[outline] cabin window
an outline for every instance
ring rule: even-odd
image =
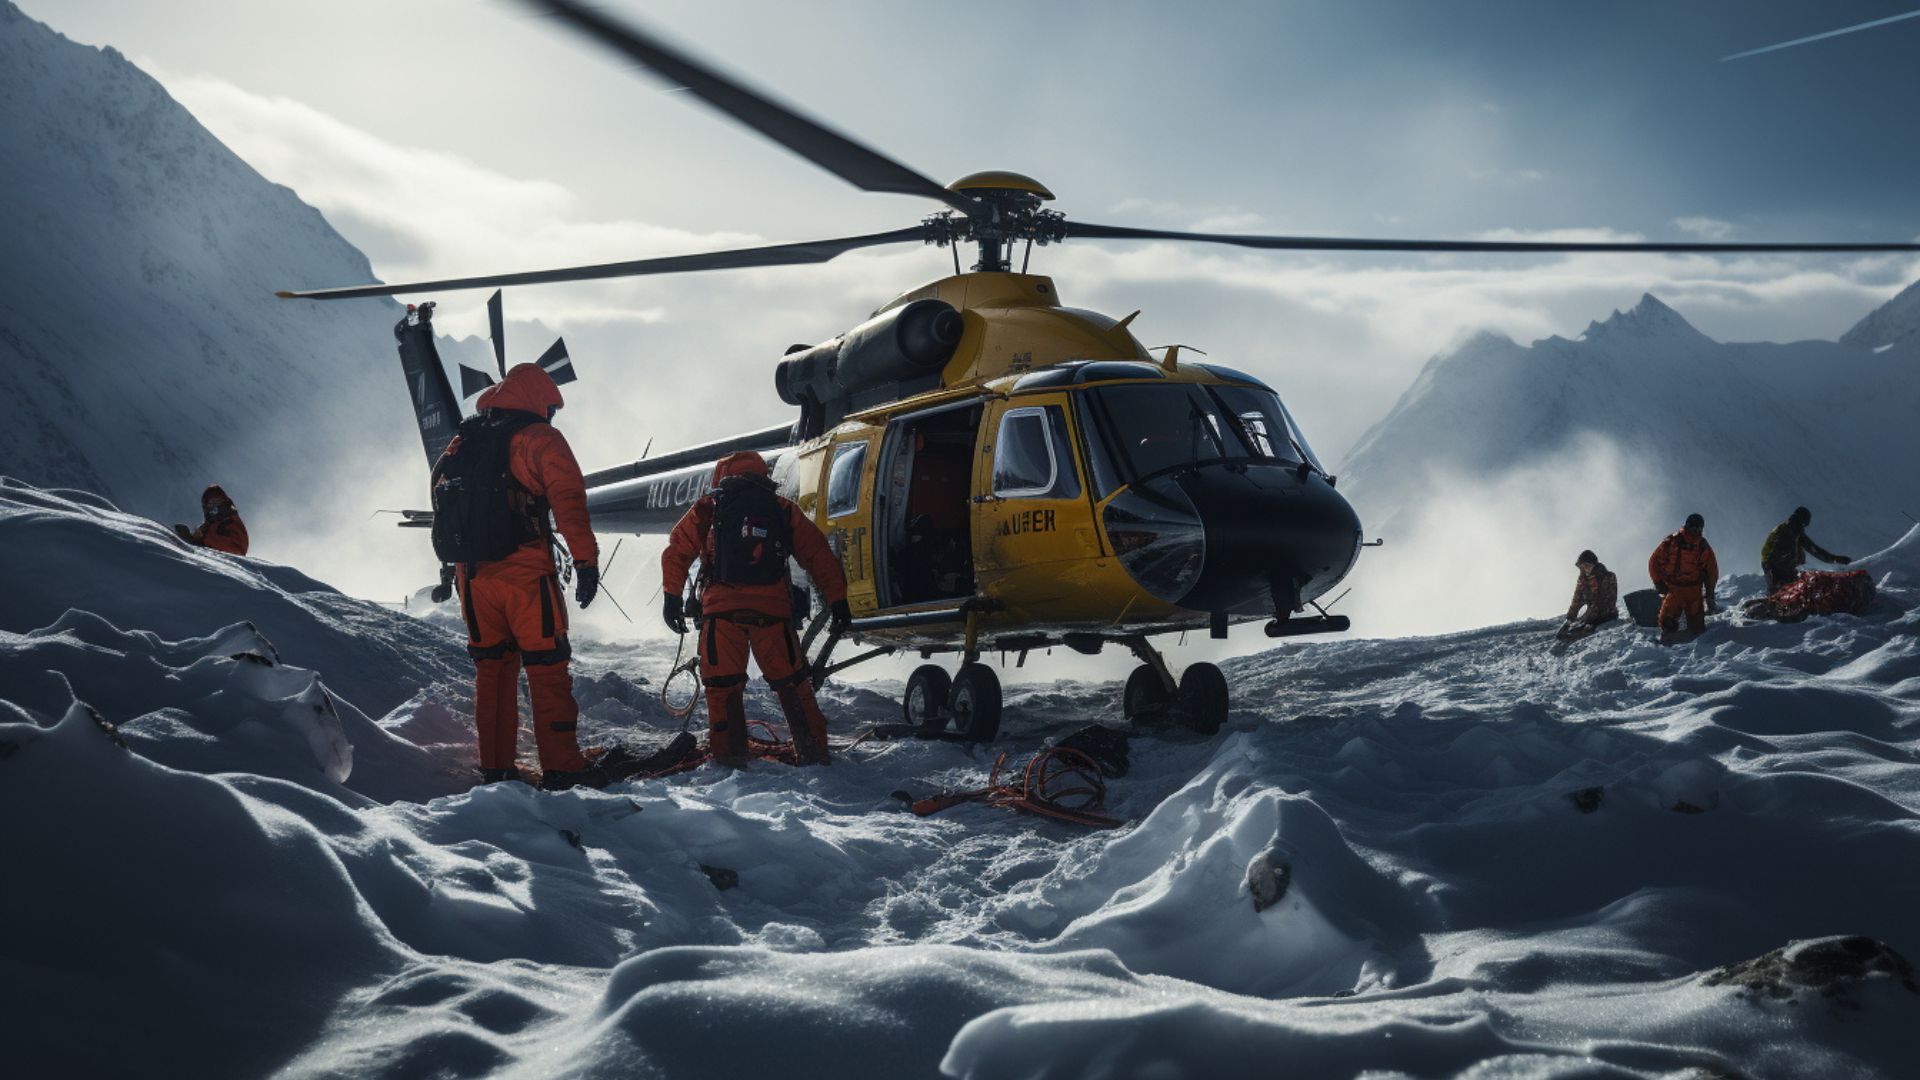
[[[996,496],[1018,498],[1075,498],[1080,490],[1063,413],[1059,406],[1050,406],[1013,408],[1002,415],[993,451],[993,492]]]
[[[827,498],[827,517],[832,518],[855,513],[860,506],[860,483],[868,444],[863,441],[842,443],[836,446],[830,468]]]

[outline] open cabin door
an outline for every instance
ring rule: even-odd
[[[888,424],[875,479],[876,492],[873,539],[874,574],[880,609],[954,606],[976,594],[970,524],[977,438],[984,405],[977,401],[966,401],[895,418]]]

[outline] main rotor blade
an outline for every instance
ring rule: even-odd
[[[1419,240],[1215,234],[1101,225],[1068,220],[1064,225],[1067,239],[1130,239],[1205,242],[1274,250],[1368,251],[1396,252],[1675,253],[1907,252],[1920,251],[1920,243],[1785,243],[1506,241]]]
[[[501,377],[505,377],[506,372],[502,291],[497,289],[487,300],[490,337]]]
[[[490,287],[536,284],[684,272],[821,263],[860,248],[924,240],[926,228],[918,225],[904,229],[846,238],[663,257],[558,269],[395,284],[380,284],[276,293],[278,297],[329,300]]]
[[[701,99],[711,106],[863,190],[916,195],[938,200],[968,214],[976,207],[973,200],[766,97],[645,32],[615,20],[577,0],[527,0]]]

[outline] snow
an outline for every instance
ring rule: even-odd
[[[1205,1076],[1238,1069],[1306,1075],[1667,1075],[1698,1068],[1754,1077],[1893,1073],[1919,1049],[1919,995],[1897,957],[1920,954],[1920,880],[1901,872],[1920,856],[1920,529],[1862,563],[1881,588],[1871,613],[1777,626],[1723,616],[1707,638],[1669,650],[1618,626],[1552,657],[1549,622],[1527,621],[1437,637],[1286,645],[1228,664],[1237,704],[1222,736],[1135,735],[1130,773],[1109,782],[1109,809],[1131,824],[1108,834],[973,803],[917,819],[892,796],[979,785],[999,748],[1016,758],[1088,719],[1114,720],[1115,685],[1060,683],[1017,693],[1001,747],[871,741],[815,771],[767,765],[555,794],[511,784],[465,789],[473,755],[457,630],[346,598],[281,566],[181,549],[156,525],[92,499],[7,483],[0,493],[0,615],[0,856],[14,885],[0,895],[0,1009],[26,1073],[134,1074],[159,1061],[198,1061],[205,1076],[787,1075],[798,1076]],[[676,727],[653,696],[668,655],[582,642],[583,741],[658,740]],[[874,688],[828,688],[838,735],[896,714]],[[1256,912],[1248,872],[1285,865],[1285,892]],[[736,870],[738,886],[719,890],[702,865]],[[1723,601],[1755,593],[1754,578],[1733,579]],[[758,685],[749,712],[778,715]]]

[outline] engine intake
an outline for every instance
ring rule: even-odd
[[[937,299],[923,298],[886,312],[827,342],[789,353],[775,368],[775,385],[781,400],[804,409],[802,427],[804,436],[815,433],[852,411],[937,385],[938,373],[951,358],[964,330],[964,319],[952,305]],[[927,388],[910,384],[932,379]]]

